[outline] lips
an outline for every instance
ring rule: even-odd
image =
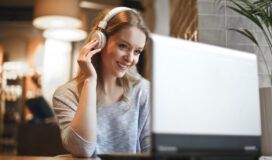
[[[123,70],[125,70],[129,68],[130,66],[130,65],[118,62],[117,63],[118,67]]]

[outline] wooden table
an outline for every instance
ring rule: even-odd
[[[33,156],[25,156],[7,155],[0,155],[0,160],[150,160],[152,159],[150,154],[104,154],[100,155],[97,155],[103,158],[77,158],[73,157],[70,155],[64,155],[52,157]]]
[[[0,155],[0,160],[98,160],[100,159],[90,158],[76,158],[68,156],[58,157],[46,157],[30,156],[16,156],[4,155]]]

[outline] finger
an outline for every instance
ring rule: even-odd
[[[99,53],[101,50],[101,48],[97,48],[99,49],[95,49],[91,51],[89,51],[86,55],[86,59],[87,57],[90,58],[97,53]]]
[[[92,56],[95,54],[100,52],[101,50],[101,48],[100,48],[98,49],[97,49],[87,52],[85,55],[81,54],[78,59],[78,61],[80,61],[85,62],[83,61],[87,62],[90,61]]]
[[[98,44],[98,40],[96,39],[95,39],[91,41],[86,44],[86,49],[91,50],[95,48]]]
[[[87,53],[91,50],[93,50],[91,49],[95,47],[94,46],[98,43],[95,41],[93,41],[86,44],[86,45],[82,47],[81,51],[80,56],[86,56]]]
[[[84,62],[87,55],[88,55],[92,56],[96,53],[100,51],[99,48],[95,49],[95,48],[98,44],[98,41],[99,40],[95,39],[91,41],[82,47],[82,48],[79,55],[78,60],[83,60]]]
[[[98,41],[94,41],[90,42],[84,46],[81,50],[81,52],[79,56],[80,59],[82,57],[83,58],[91,51],[95,49],[95,45],[96,47],[98,45]]]

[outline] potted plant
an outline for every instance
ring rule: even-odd
[[[232,10],[245,17],[256,25],[260,30],[265,38],[267,44],[270,50],[272,56],[272,0],[230,0],[231,3],[227,6]],[[266,156],[272,156],[272,87],[262,88],[260,90],[261,114],[262,130],[262,154]],[[270,81],[270,84],[272,84],[272,75],[270,70],[271,66],[267,65],[269,60],[265,58],[259,43],[256,38],[252,32],[246,29],[241,29],[231,28],[231,30],[238,32],[252,41],[260,50],[260,55],[263,59],[266,66]]]

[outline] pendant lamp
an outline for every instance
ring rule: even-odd
[[[34,16],[33,25],[38,28],[40,29],[57,28],[78,28],[81,26],[81,22],[79,18],[79,14],[80,10],[79,5],[79,0],[35,0],[34,11]]]

